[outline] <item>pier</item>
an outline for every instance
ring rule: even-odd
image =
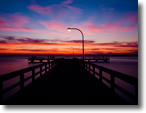
[[[126,105],[131,104],[116,93],[117,89],[133,101],[133,104],[138,104],[138,79],[122,73],[112,70],[106,68],[101,66],[95,65],[90,62],[87,62],[80,59],[58,59],[51,61],[27,68],[14,72],[3,75],[0,76],[0,101],[2,105]],[[115,83],[115,79],[117,78],[125,82],[126,82],[134,87],[134,94],[133,94]],[[6,87],[5,84],[8,81],[17,77],[18,81]],[[18,91],[16,92],[6,99],[3,98],[9,94],[7,93],[11,93],[14,89]],[[109,73],[110,79],[106,78],[102,73]],[[109,84],[109,87],[103,83],[103,80]],[[29,76],[25,76],[28,72],[32,73]],[[29,79],[32,82],[28,83]]]
[[[41,63],[45,62],[49,62],[58,58],[55,58],[55,56],[41,57],[35,56],[28,58],[28,62],[33,63],[39,63],[37,62]],[[85,57],[84,60],[90,62],[90,61],[97,62],[110,62],[110,57],[104,56],[94,56],[92,57]],[[73,58],[75,58],[74,55]],[[70,58],[72,58],[71,56]],[[69,57],[68,56],[68,58],[69,58]]]

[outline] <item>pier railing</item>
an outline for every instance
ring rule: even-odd
[[[117,91],[115,90],[119,90],[121,92],[137,104],[138,104],[138,79],[134,77],[118,72],[104,67],[98,65],[92,64],[94,63],[84,61],[83,63],[83,60],[78,60],[81,66],[84,66],[84,70],[85,69],[95,76],[95,77],[99,79],[100,82],[106,81],[104,83],[106,82],[110,88],[113,93],[113,94]],[[134,87],[134,92],[130,92],[120,85],[118,85],[118,82],[123,82],[123,84],[127,84],[127,83],[133,86],[131,87]],[[105,74],[105,72],[108,76],[109,77],[104,76],[103,73]]]
[[[14,91],[12,90],[16,90],[21,91],[24,87],[30,83],[31,83],[36,79],[39,77],[40,77],[45,73],[51,69],[57,64],[57,60],[53,60],[55,61],[48,62],[38,65],[23,69],[13,72],[6,74],[0,76],[0,104],[2,104],[4,100],[4,96],[7,95],[11,95]],[[29,73],[29,77],[28,75]],[[11,83],[12,82],[14,83]]]

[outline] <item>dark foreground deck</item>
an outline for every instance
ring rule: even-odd
[[[17,93],[4,102],[5,105],[22,105],[20,104],[27,105],[77,105],[111,105],[128,104],[122,98],[115,94],[113,94],[109,88],[103,84],[100,83],[98,79],[94,79],[96,78],[82,67],[81,67],[77,61],[71,60],[62,60],[60,63],[41,77],[37,79],[31,84],[25,87],[22,91]]]

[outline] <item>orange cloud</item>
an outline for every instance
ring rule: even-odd
[[[60,53],[66,54],[70,54],[72,53],[72,49],[68,47],[70,46],[73,47],[76,54],[82,53],[82,40],[70,40],[66,41],[58,39],[51,40],[47,39],[40,39],[22,38],[16,38],[12,36],[8,36],[10,37],[1,37],[0,40],[0,51],[6,53],[4,52],[9,53],[13,52],[18,53],[22,52],[23,53],[31,53],[29,52],[36,53],[48,53],[49,51],[53,54],[62,54]],[[136,53],[138,50],[138,43],[137,41],[133,42],[117,42],[117,41],[105,43],[96,43],[95,41],[89,40],[84,40],[85,55],[86,54],[94,54],[98,52],[103,53]],[[48,49],[49,48],[51,49]],[[57,48],[59,49],[56,49]],[[10,50],[7,50],[8,49]]]

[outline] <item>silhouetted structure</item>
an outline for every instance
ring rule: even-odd
[[[28,62],[33,63],[37,62],[38,64],[38,62],[43,63],[45,61],[46,62],[50,62],[51,60],[55,60],[55,56],[48,56],[48,58],[42,57],[34,57],[28,58]],[[97,56],[93,57],[87,58],[86,57],[83,59],[88,61],[88,62],[92,61],[97,62],[110,62],[110,58],[106,56]],[[73,57],[74,59],[74,56]],[[57,59],[57,58],[56,57],[56,59]]]
[[[0,93],[1,104],[12,105],[20,105],[18,104],[27,105],[47,105],[89,105],[87,104],[95,105],[93,104],[100,105],[118,105],[120,104],[125,105],[130,104],[127,102],[115,93],[115,88],[122,92],[123,93],[134,101],[135,102],[131,104],[138,104],[138,80],[135,78],[115,71],[99,66],[92,64],[89,62],[84,62],[85,66],[86,67],[82,67],[83,63],[83,60],[75,59],[58,59],[51,62],[44,63],[40,65],[20,70],[15,72],[0,76],[0,87],[1,95]],[[130,93],[121,87],[116,84],[115,83],[115,77],[124,81],[127,82],[135,87],[135,93],[133,94]],[[21,79],[18,82],[5,88],[3,86],[4,82],[14,77],[18,77]],[[20,90],[15,94],[6,100],[4,102],[3,98],[7,93],[18,86],[20,87]],[[111,79],[108,79],[101,74],[104,72],[108,73],[111,75]],[[101,80],[104,80],[110,84],[110,88],[103,84]],[[33,73],[29,76],[25,76],[26,72],[30,72]],[[33,81],[28,85],[26,85],[26,82],[31,79]],[[39,74],[40,76],[37,80],[36,76]],[[94,76],[98,76],[99,79],[98,79]],[[39,69],[39,71],[35,70]]]

